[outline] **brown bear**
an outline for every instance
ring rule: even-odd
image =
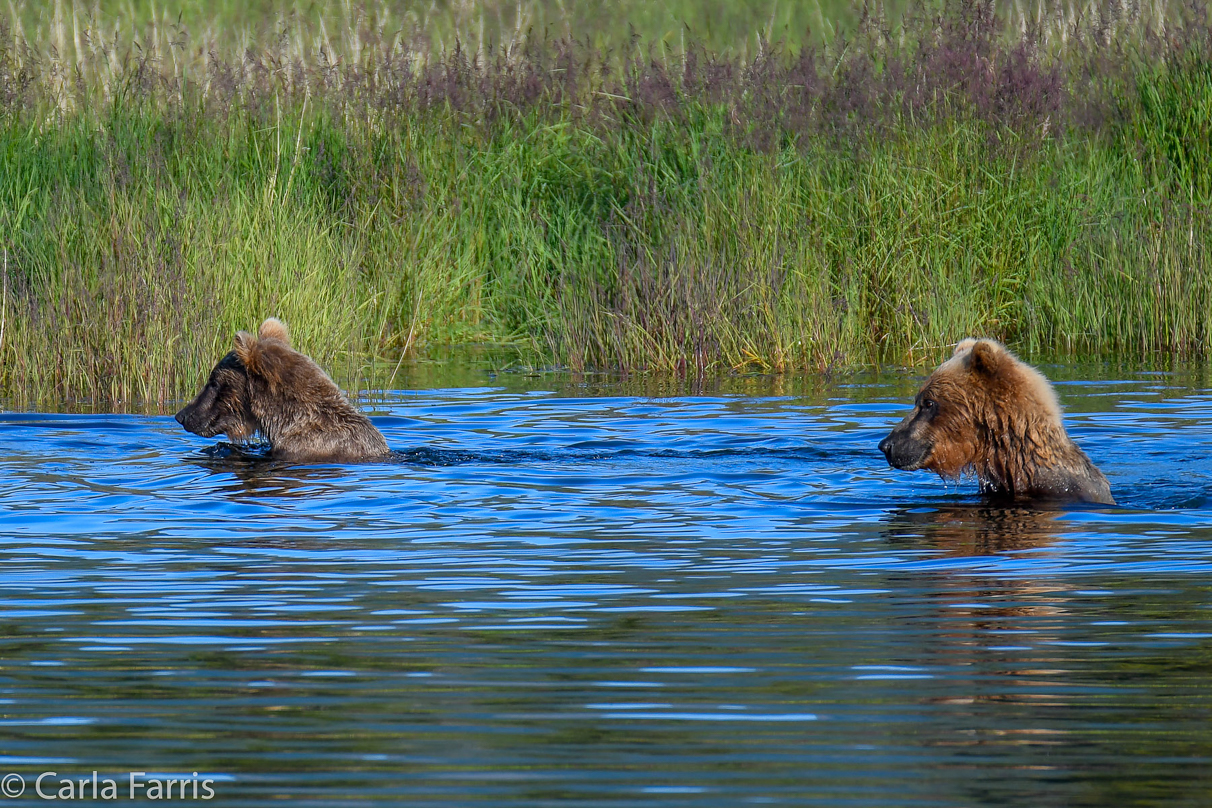
[[[1107,479],[1069,437],[1063,425],[1060,407],[1054,390],[1044,376],[992,339],[967,339],[957,345],[952,357],[935,370],[918,392],[912,412],[878,445],[892,467],[907,470],[929,469],[948,479],[957,479],[966,471],[975,473],[982,493],[998,499],[1076,501],[1114,505]]]
[[[264,320],[256,337],[244,331],[235,336],[235,349],[222,358],[211,373],[204,388],[191,403],[176,414],[176,420],[189,431],[207,438],[224,432],[233,443],[245,443],[259,433],[271,446],[269,457],[292,461],[355,461],[382,457],[389,453],[385,439],[366,416],[353,407],[330,377],[311,359],[291,348],[286,326],[274,317]]]

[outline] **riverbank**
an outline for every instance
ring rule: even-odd
[[[875,362],[930,363],[969,333],[995,335],[1026,351],[1204,356],[1212,346],[1211,165],[1212,44],[1206,17],[1169,8],[1164,36],[1145,18],[1092,19],[1008,36],[1004,19],[962,2],[940,16],[907,19],[894,30],[878,19],[824,48],[716,57],[690,42],[678,53],[641,48],[627,59],[557,39],[494,52],[432,51],[367,32],[357,60],[285,50],[273,41],[196,65],[116,46],[70,72],[42,46],[9,38],[0,43],[0,229],[4,254],[0,395],[18,406],[77,400],[170,401],[189,396],[239,330],[273,313],[289,323],[299,345],[353,388],[370,365],[426,345],[480,343],[510,346],[524,362],[661,372],[730,368],[825,369]]]

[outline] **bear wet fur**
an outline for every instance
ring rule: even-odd
[[[907,470],[929,469],[950,480],[970,471],[977,477],[981,492],[993,498],[1013,500],[1048,500],[1115,504],[1106,477],[1070,439],[1064,427],[1058,398],[1048,380],[994,339],[968,339],[958,343],[951,358],[936,369],[917,394],[913,411],[878,445],[892,467]]]
[[[270,457],[282,460],[348,462],[382,457],[389,453],[385,439],[364,414],[353,407],[330,377],[310,358],[292,349],[286,326],[273,317],[263,322],[256,336],[242,331],[235,336],[235,348],[214,367],[203,389],[192,402],[177,413],[176,420],[189,431],[204,437],[226,434],[233,443],[245,443],[258,433],[271,445]]]

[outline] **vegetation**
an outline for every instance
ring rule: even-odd
[[[453,49],[457,41],[474,50],[494,44],[519,44],[530,39],[575,39],[595,49],[619,51],[638,42],[663,50],[678,50],[687,39],[718,52],[751,53],[759,47],[759,38],[796,47],[806,41],[825,42],[854,27],[862,7],[846,0],[814,0],[810,2],[771,2],[767,0],[432,0],[41,0],[16,0],[0,12],[23,39],[52,45],[71,62],[76,50],[92,52],[90,40],[121,41],[136,31],[142,45],[172,41],[189,57],[192,46],[238,53],[242,46],[284,41],[303,53],[324,46],[329,53],[356,54],[363,32],[374,32],[371,38],[402,36],[436,51]],[[882,6],[897,17],[905,0],[887,0]]]
[[[529,34],[507,44],[439,47],[422,31],[403,34],[368,10],[339,37],[308,22],[241,43],[197,45],[183,28],[131,36],[60,17],[0,33],[0,394],[14,406],[53,406],[85,400],[125,407],[187,398],[240,330],[273,313],[290,324],[300,346],[354,387],[365,367],[438,342],[508,344],[527,360],[585,367],[686,371],[718,367],[786,369],[936,360],[949,344],[969,334],[993,334],[1029,351],[1207,354],[1212,343],[1212,31],[1204,8],[1173,7],[1016,17],[972,0],[955,0],[944,8],[891,22],[872,12],[823,45],[735,44],[717,53],[690,38],[676,45],[635,42],[619,50]]]

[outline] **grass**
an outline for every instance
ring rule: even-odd
[[[212,46],[224,50],[286,38],[296,49],[315,50],[322,44],[330,53],[353,54],[364,30],[423,39],[437,51],[453,49],[457,40],[474,51],[488,45],[557,38],[576,39],[603,50],[626,50],[636,41],[662,49],[678,49],[689,39],[715,51],[756,52],[761,38],[798,47],[805,42],[827,42],[856,24],[862,9],[842,0],[816,0],[807,3],[758,0],[466,0],[440,3],[429,0],[183,0],[14,0],[0,15],[24,40],[53,44],[70,63],[92,52],[96,40],[113,41],[137,35],[144,46],[154,43],[166,51],[168,42],[179,42],[186,59],[201,56]],[[904,0],[890,0],[885,4],[892,14],[900,14]]]
[[[449,50],[365,25],[326,51],[300,33],[198,53],[171,40],[73,37],[49,24],[0,38],[0,396],[12,406],[164,406],[191,395],[239,330],[273,313],[289,323],[299,345],[350,387],[363,386],[369,365],[392,367],[401,353],[441,344],[486,343],[509,346],[524,360],[585,368],[686,372],[715,368],[790,370],[936,361],[951,343],[970,334],[994,334],[1029,352],[1206,356],[1212,346],[1212,174],[1212,38],[1203,9],[1159,7],[1138,14],[1021,18],[1017,28],[981,4],[960,2],[893,24],[875,14],[827,46],[717,52],[692,40],[668,51],[637,44],[624,53],[558,40],[520,40],[504,50]]]

